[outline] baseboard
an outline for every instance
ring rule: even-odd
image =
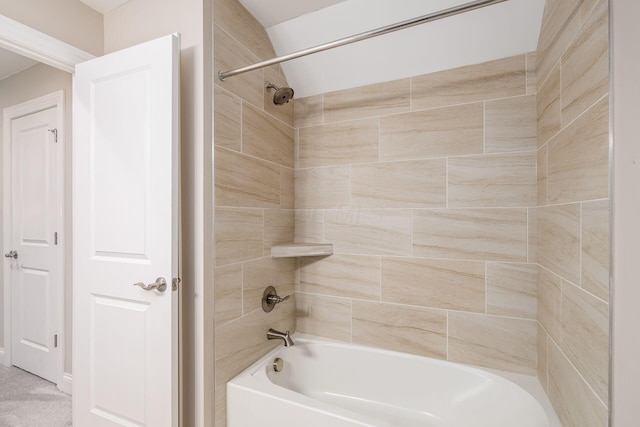
[[[64,373],[63,376],[62,383],[58,384],[58,388],[63,392],[70,395],[72,394],[72,374],[66,373]]]
[[[5,352],[4,348],[0,348],[0,364],[4,365],[5,364],[4,362],[4,358]]]

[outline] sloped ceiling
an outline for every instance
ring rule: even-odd
[[[38,63],[37,62],[23,56],[4,49],[0,49],[0,80],[4,79],[10,76],[26,69]]]
[[[510,0],[492,6],[301,58],[281,64],[288,81],[295,90],[297,98],[408,77],[487,61],[532,51],[536,49],[545,0]],[[282,55],[469,2],[469,0],[306,0],[240,0],[265,27],[277,54]]]

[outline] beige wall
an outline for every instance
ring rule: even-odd
[[[640,14],[640,3],[623,0],[612,0],[611,4],[612,28],[611,50],[612,54],[612,118],[614,163],[613,184],[613,264],[612,321],[613,325],[612,348],[612,427],[622,427],[635,425],[640,416],[638,397],[640,393],[640,341],[638,337],[640,289],[638,285],[638,255],[640,251],[640,200],[638,196],[638,184],[640,180],[640,171],[637,160],[640,156],[638,143],[640,108],[640,87],[637,83],[637,71],[640,67],[640,52],[637,47],[637,41],[640,37],[638,18]]]
[[[607,426],[609,350],[608,287],[609,261],[609,186],[608,21],[607,0],[548,0],[538,46],[538,239],[538,264],[539,377],[564,425]]]
[[[71,311],[72,303],[71,258],[72,254],[71,191],[71,164],[72,134],[71,129],[72,105],[71,74],[59,70],[43,64],[38,64],[30,68],[0,81],[0,111],[7,107],[15,105],[61,90],[65,91],[65,164],[66,175],[65,180],[65,233],[62,237],[67,242],[65,248],[65,305],[66,309],[65,322],[65,344],[66,348],[65,361],[65,373],[72,373],[72,355],[71,351],[72,325]],[[0,348],[4,346],[3,335],[3,292],[2,283],[0,283]],[[3,135],[3,124],[0,120],[0,135]],[[4,263],[0,267],[0,276],[2,278]],[[1,210],[2,200],[0,200],[0,212]]]
[[[271,102],[272,94],[265,91],[264,81],[287,86],[278,68],[270,68],[231,78],[223,82],[215,78],[215,248],[215,257],[216,427],[226,426],[226,382],[279,343],[266,340],[266,332],[269,327],[293,332],[295,325],[295,299],[280,304],[271,313],[264,313],[260,306],[263,290],[269,285],[274,285],[281,296],[294,293],[295,273],[295,259],[271,259],[270,245],[293,241],[293,164],[294,158],[293,103],[278,107]],[[257,21],[235,0],[215,0],[214,73],[275,56],[267,35]]]
[[[213,426],[213,300],[212,285],[213,275],[211,245],[204,237],[212,235],[211,134],[212,121],[211,70],[211,0],[133,0],[104,16],[104,38],[105,52],[111,52],[175,32],[181,33],[181,120],[182,216],[181,293],[182,339],[183,343],[182,368],[183,391],[180,396],[184,403],[183,426]]]
[[[22,23],[59,40],[98,56],[103,53],[103,15],[78,0],[0,0],[0,14]]]
[[[297,292],[297,330],[329,338],[528,374],[536,374],[536,282],[535,247],[536,163],[535,56],[521,55],[492,62],[296,100],[295,240],[334,243],[334,256],[301,259]]]

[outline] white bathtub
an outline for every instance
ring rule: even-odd
[[[490,372],[454,363],[406,354],[323,340],[312,337],[298,335],[293,337],[296,346],[287,348],[280,346],[227,383],[227,407],[228,427],[326,427],[361,426],[392,427],[405,426],[438,427],[556,427],[561,425],[544,396],[538,396],[540,402],[521,387],[502,377]],[[276,357],[284,359],[284,369],[276,373],[271,364]],[[537,380],[531,377],[513,375],[518,378],[537,384]]]

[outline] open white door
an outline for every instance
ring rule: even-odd
[[[177,292],[172,291],[172,279],[178,276],[178,86],[179,36],[171,35],[77,65],[74,80],[73,204],[73,275],[74,291],[73,314],[73,425],[79,427],[127,426],[176,427],[178,423],[178,336]],[[161,279],[166,280],[166,289],[157,286]]]

